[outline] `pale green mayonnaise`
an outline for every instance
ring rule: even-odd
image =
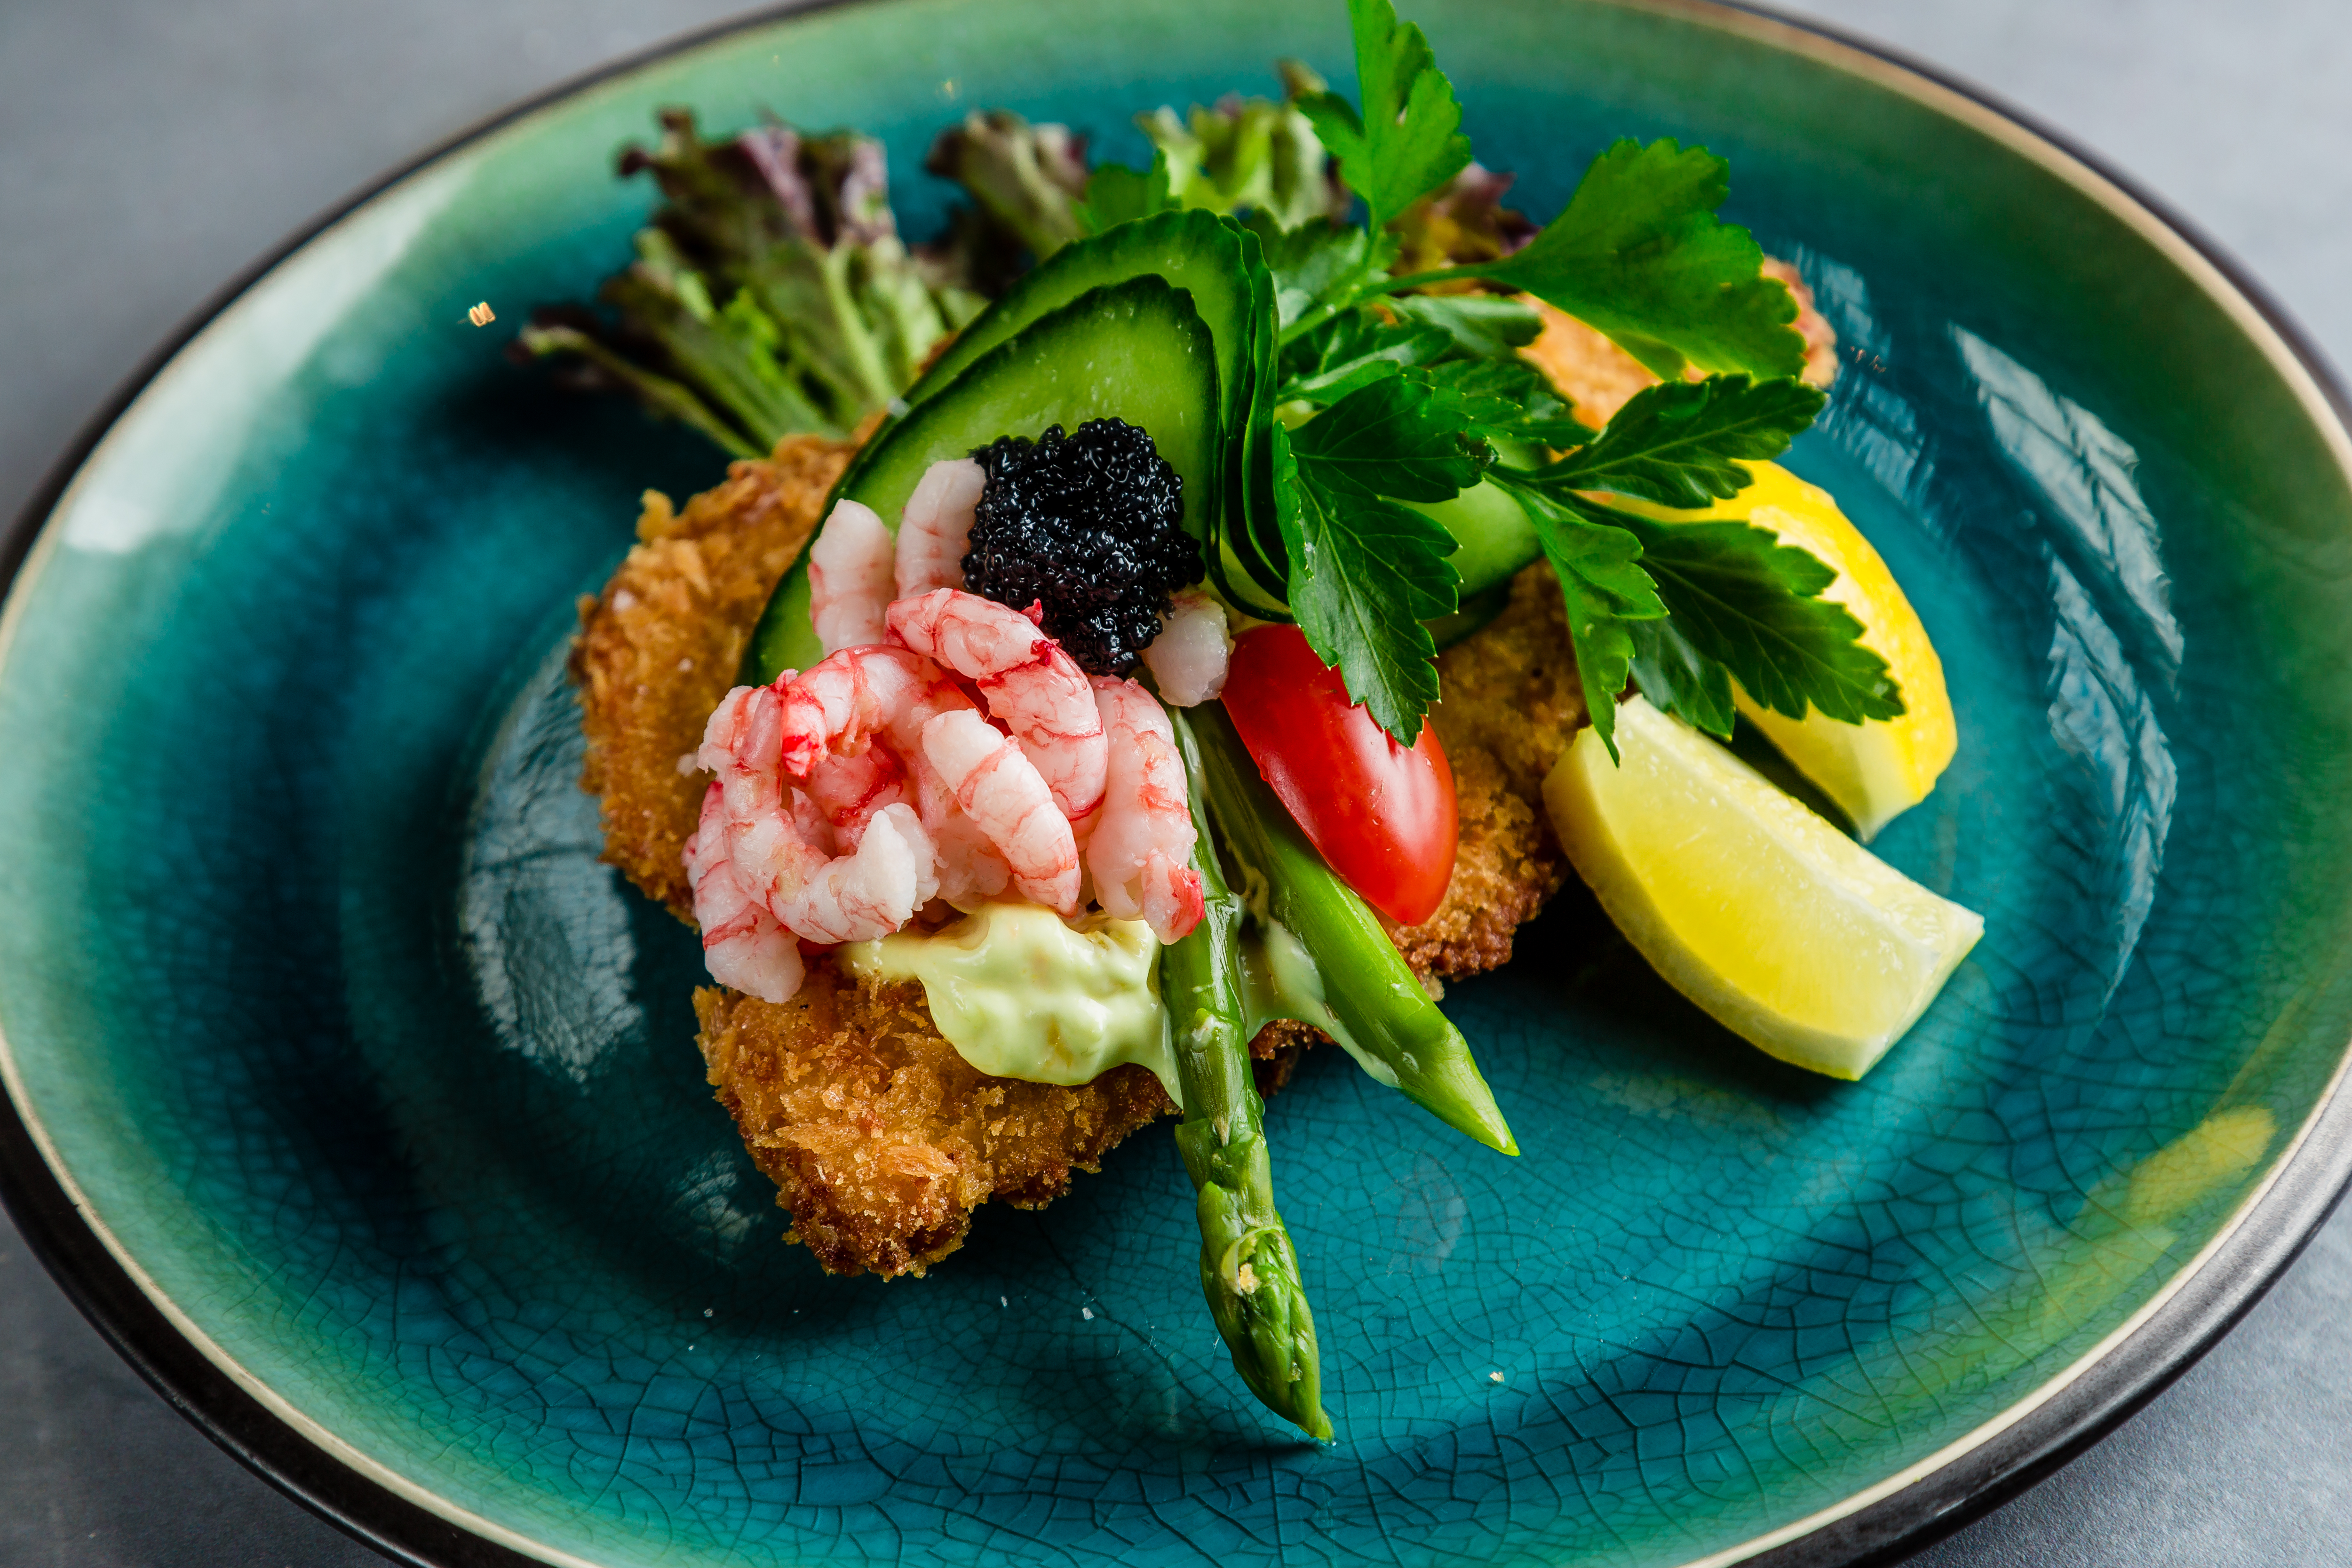
[[[1360,1049],[1327,1005],[1324,977],[1303,944],[1285,926],[1268,917],[1254,917],[1241,944],[1242,977],[1252,1035],[1273,1019],[1295,1019],[1319,1028],[1345,1048],[1368,1075],[1389,1088],[1397,1087],[1394,1069]]]
[[[836,962],[859,977],[921,982],[935,1025],[963,1058],[981,1073],[1034,1082],[1080,1086],[1121,1063],[1137,1062],[1151,1069],[1173,1100],[1181,1101],[1170,1034],[1156,979],[1160,945],[1146,923],[1093,917],[1073,927],[1046,907],[992,902],[934,933],[902,932],[839,948]]]

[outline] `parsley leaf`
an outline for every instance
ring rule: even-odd
[[[1259,237],[1264,255],[1274,279],[1279,324],[1286,340],[1310,330],[1334,312],[1345,310],[1359,293],[1385,280],[1386,270],[1397,253],[1395,240],[1360,228],[1314,222],[1286,230],[1268,215],[1258,211],[1243,220],[1243,225]]]
[[[1728,741],[1732,735],[1736,713],[1729,677],[1725,667],[1704,657],[1689,643],[1672,618],[1636,623],[1632,628],[1634,649],[1631,672],[1635,685],[1654,708],[1681,717],[1697,728]]]
[[[1688,363],[1710,372],[1743,371],[1763,377],[1795,376],[1803,368],[1804,341],[1791,326],[1797,308],[1784,283],[1760,275],[1761,251],[1746,228],[1718,223],[1713,215],[1727,193],[1727,164],[1705,150],[1662,139],[1646,145],[1621,140],[1593,160],[1564,211],[1522,248],[1497,260],[1455,268],[1448,275],[1474,274],[1533,293],[1602,331],[1664,379],[1678,379]]]
[[[1470,163],[1469,141],[1459,133],[1462,110],[1418,26],[1399,23],[1390,0],[1349,0],[1363,112],[1360,119],[1343,99],[1328,92],[1302,96],[1297,102],[1326,148],[1338,157],[1343,180],[1368,203],[1370,230],[1377,233],[1421,196],[1448,181]]]
[[[1540,333],[1543,321],[1535,309],[1512,299],[1483,294],[1455,294],[1448,295],[1398,295],[1383,300],[1384,305],[1401,317],[1444,329],[1452,336],[1459,352],[1471,357],[1499,358],[1534,341]]]
[[[1498,359],[1454,359],[1430,365],[1421,373],[1424,379],[1458,398],[1472,434],[1491,440],[1523,442],[1552,448],[1575,447],[1592,441],[1595,435],[1578,420],[1546,376],[1527,362],[1514,355]]]
[[[1418,379],[1391,374],[1351,392],[1321,415],[1287,435],[1286,446],[1296,454],[1299,468],[1326,488],[1424,502],[1449,500],[1477,480],[1488,455],[1469,433],[1469,420],[1458,398]]]
[[[1382,322],[1372,311],[1359,309],[1341,313],[1318,329],[1285,348],[1282,358],[1286,377],[1276,395],[1276,403],[1304,400],[1328,405],[1376,380],[1400,374],[1406,366],[1425,364],[1452,351],[1453,341],[1443,330],[1432,327]]]
[[[1643,562],[1689,652],[1722,666],[1758,703],[1797,720],[1811,707],[1844,722],[1893,719],[1906,711],[1898,689],[1881,657],[1861,644],[1862,626],[1842,605],[1819,596],[1836,578],[1832,569],[1802,549],[1781,544],[1770,531],[1738,522],[1658,522],[1576,500],[1573,508],[1589,520],[1623,528],[1641,541]]]
[[[1801,381],[1783,378],[1753,383],[1743,374],[1717,375],[1698,383],[1665,382],[1644,389],[1625,404],[1597,438],[1541,472],[1547,486],[1582,490],[1612,490],[1675,508],[1701,509],[1749,485],[1752,477],[1735,460],[1761,461],[1778,457],[1811,422],[1826,400],[1820,391]]]
[[[1318,657],[1340,670],[1349,693],[1401,744],[1412,745],[1439,689],[1433,638],[1422,622],[1456,608],[1458,576],[1444,558],[1457,547],[1442,527],[1415,511],[1333,480],[1328,468],[1294,449],[1290,431],[1273,426],[1273,466],[1280,526],[1291,563],[1289,599],[1292,613]],[[1335,417],[1337,409],[1304,428]]]
[[[1506,479],[1497,479],[1524,510],[1559,580],[1589,719],[1615,760],[1613,730],[1617,696],[1625,689],[1644,626],[1663,624],[1668,610],[1641,563],[1643,544],[1632,532],[1611,522],[1594,521]]]

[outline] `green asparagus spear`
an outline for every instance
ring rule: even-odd
[[[1237,1371],[1266,1406],[1321,1441],[1333,1434],[1319,1402],[1319,1358],[1312,1318],[1290,1239],[1274,1204],[1262,1103],[1253,1083],[1237,946],[1244,908],[1225,882],[1206,819],[1200,749],[1181,710],[1170,713],[1188,773],[1197,837],[1193,862],[1202,878],[1205,913],[1194,931],[1162,952],[1160,975],[1184,1100],[1184,1118],[1176,1133],[1179,1149],[1197,1190],[1202,1289]]]
[[[1261,777],[1219,703],[1192,710],[1213,818],[1224,848],[1264,890],[1269,914],[1295,936],[1329,984],[1324,999],[1344,1045],[1371,1072],[1449,1125],[1507,1154],[1519,1151],[1461,1034],[1431,999],[1365,902],[1334,874]]]

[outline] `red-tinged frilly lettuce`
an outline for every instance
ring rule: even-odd
[[[897,232],[881,143],[849,132],[811,137],[777,122],[716,142],[703,139],[689,110],[662,113],[662,137],[652,149],[630,147],[619,161],[622,174],[652,174],[666,201],[635,239],[635,261],[599,290],[617,321],[575,307],[541,311],[517,344],[524,354],[561,358],[576,383],[627,389],[655,413],[692,425],[735,456],[764,456],[785,433],[845,434],[907,388],[936,342],[979,309],[979,299],[908,248]]]
[[[1523,247],[1538,232],[1538,226],[1521,213],[1500,205],[1515,176],[1490,171],[1474,161],[1439,189],[1415,201],[1391,226],[1401,248],[1392,268],[1399,275],[1496,260]]]
[[[925,161],[926,171],[961,184],[974,204],[957,214],[950,235],[936,255],[943,279],[983,295],[1000,294],[1030,262],[1043,259],[1084,233],[1076,213],[1088,179],[1085,138],[1056,123],[1034,123],[1006,110],[975,110],[937,137]]]

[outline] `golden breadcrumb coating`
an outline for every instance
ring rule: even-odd
[[[1455,868],[1441,907],[1426,922],[1393,933],[1405,958],[1425,976],[1459,979],[1507,963],[1516,928],[1535,916],[1561,883],[1566,865],[1540,799],[1541,780],[1585,720],[1585,709],[1556,577],[1539,562],[1516,578],[1508,605],[1492,624],[1439,657],[1442,698],[1431,717],[1454,776],[1459,832]]]
[[[829,963],[814,962],[802,993],[782,1007],[711,988],[697,995],[711,1081],[794,1221],[793,1231],[833,1272],[916,1273],[961,1243],[971,1207],[992,1195],[1034,1207],[1066,1190],[1070,1169],[1096,1170],[1103,1151],[1171,1107],[1148,1070],[1124,1069],[1076,1089],[991,1079],[970,1068],[933,1027],[919,988],[845,986]],[[695,829],[707,779],[679,763],[698,747],[708,715],[732,684],[751,629],[777,582],[801,552],[856,445],[796,436],[782,441],[768,460],[734,462],[724,483],[676,509],[666,496],[648,491],[635,544],[600,595],[584,599],[570,668],[579,688],[588,751],[583,786],[601,797],[607,858],[645,891],[692,922],[682,845]],[[976,1121],[992,1104],[1011,1109]]]
[[[1097,1171],[1105,1151],[1171,1107],[1150,1070],[1130,1063],[1076,1089],[991,1077],[974,1070],[936,1030],[919,983],[865,984],[846,983],[830,962],[818,961],[793,998],[776,1005],[710,986],[694,995],[709,1080],[794,1221],[786,1239],[803,1242],[832,1273],[918,1274],[961,1245],[973,1206],[992,1197],[1024,1207],[1040,1207],[1066,1191],[1072,1169]]]
[[[1806,342],[1806,355],[1801,379],[1825,391],[1833,382],[1839,371],[1835,331],[1817,309],[1814,293],[1792,263],[1767,256],[1761,265],[1762,275],[1780,279],[1790,289],[1798,305],[1798,314],[1792,324]]]
[[[767,460],[732,462],[725,482],[691,499],[681,513],[660,491],[646,491],[635,545],[598,597],[583,597],[569,669],[580,689],[588,752],[582,786],[601,797],[607,860],[690,923],[691,896],[683,864],[683,843],[694,831],[708,779],[679,763],[698,748],[709,713],[732,686],[749,636],[772,590],[814,530],[824,498],[856,448],[854,444],[797,435],[782,439]]]

